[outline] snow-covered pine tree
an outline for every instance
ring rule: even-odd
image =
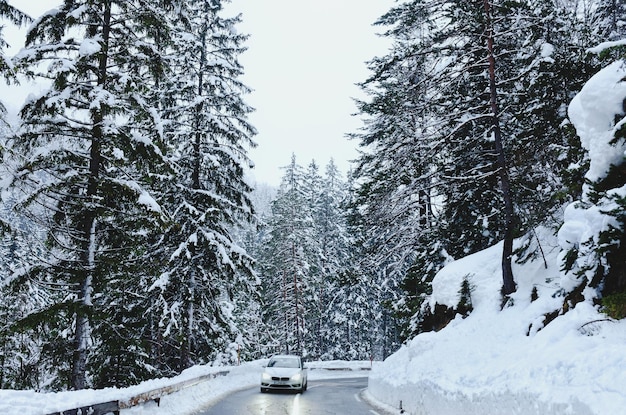
[[[572,138],[571,130],[564,126],[564,103],[587,66],[571,66],[571,57],[584,37],[575,25],[565,26],[574,13],[549,2],[422,2],[415,0],[394,8],[380,22],[395,26],[386,33],[395,40],[390,55],[373,62],[374,75],[369,81],[373,98],[372,103],[361,107],[363,113],[379,117],[367,120],[365,134],[361,134],[362,142],[377,149],[363,154],[357,173],[364,184],[360,188],[365,221],[373,222],[368,210],[399,211],[399,206],[412,206],[409,200],[437,200],[436,220],[430,220],[431,228],[417,222],[401,230],[413,237],[414,250],[422,271],[412,267],[404,285],[408,289],[421,287],[420,274],[425,278],[443,264],[449,251],[456,258],[490,246],[507,234],[510,247],[512,232],[505,232],[504,201],[502,194],[502,162],[497,159],[504,154],[515,204],[521,219],[513,230],[532,233],[532,227],[549,219],[568,196],[579,171],[563,172],[569,165],[565,155],[580,158],[579,146],[570,146]],[[409,137],[421,137],[422,150],[413,143],[414,153],[431,162],[420,170],[429,173],[426,181],[401,181],[394,173],[406,165],[420,172],[405,154],[401,142],[393,138],[410,117],[411,109],[417,126]],[[504,150],[497,153],[492,134],[494,113],[487,90],[496,92]],[[494,34],[492,53],[496,69],[490,85],[488,68],[490,55],[486,40],[491,29]],[[419,303],[406,298],[399,298],[396,309],[406,316],[412,314],[407,305]],[[381,196],[385,187],[396,192],[394,203],[385,203]],[[392,110],[403,114],[397,121],[384,124],[381,120],[391,119]],[[415,72],[403,82],[400,77],[404,67]],[[428,241],[443,242],[439,247],[424,245]],[[565,34],[576,34],[575,39],[564,39]],[[391,272],[399,272],[396,261]],[[404,266],[404,270],[413,265],[410,260]],[[429,190],[420,196],[419,188]],[[418,90],[415,96],[405,91]],[[384,173],[391,165],[395,171]],[[507,250],[502,258],[511,258]]]
[[[142,311],[134,307],[145,297],[146,277],[155,270],[145,269],[151,250],[148,237],[168,219],[153,194],[160,180],[171,172],[165,151],[159,118],[149,89],[163,69],[163,61],[152,34],[153,25],[166,22],[160,5],[144,0],[116,1],[66,0],[58,8],[44,14],[30,27],[25,48],[17,55],[17,64],[32,77],[48,82],[46,90],[29,98],[21,112],[23,127],[13,143],[13,151],[23,155],[21,167],[16,171],[11,186],[24,192],[21,208],[47,230],[48,255],[22,276],[23,280],[39,279],[55,288],[49,302],[35,313],[41,320],[59,322],[47,336],[62,332],[72,340],[72,350],[64,350],[72,356],[71,373],[65,387],[81,389],[93,384],[92,373],[98,384],[108,384],[105,371],[124,364],[124,381],[114,377],[116,383],[125,384],[142,376],[149,367],[145,345],[135,327],[123,318],[142,319]],[[112,310],[123,311],[112,319],[107,312]],[[109,346],[120,345],[115,356]]]
[[[7,20],[13,24],[20,26],[33,20],[31,18],[13,6],[9,5],[6,0],[0,0],[0,19]],[[15,81],[16,75],[13,64],[9,58],[5,55],[4,50],[8,45],[2,33],[4,26],[0,26],[0,74],[4,77],[7,82]],[[3,124],[1,130],[4,133],[0,135],[0,161],[2,161],[2,157],[7,134],[4,134],[5,127]],[[6,124],[4,118],[6,114],[6,109],[3,102],[0,100],[0,122]],[[0,219],[0,233],[5,227],[5,229],[10,227]]]
[[[42,347],[51,347],[55,342],[37,332],[28,330],[29,324],[15,324],[47,304],[48,294],[46,288],[30,281],[23,283],[16,277],[23,273],[29,262],[28,258],[41,256],[42,252],[40,240],[43,236],[41,230],[22,216],[18,216],[13,208],[16,202],[15,197],[8,192],[3,192],[3,200],[0,206],[0,219],[11,226],[0,238],[0,360],[0,389],[40,389],[52,373],[69,369],[67,354],[60,359],[66,363],[56,362],[55,367],[50,367],[49,363],[39,357]],[[54,327],[54,322],[41,321],[45,331]]]
[[[151,295],[155,296],[155,305],[151,311],[157,320],[158,337],[162,340],[162,367],[179,371],[192,365],[221,360],[229,347],[236,341],[247,347],[245,330],[236,326],[233,308],[239,300],[253,301],[256,295],[252,260],[233,238],[234,227],[251,220],[253,212],[248,193],[252,190],[244,180],[244,169],[251,165],[246,148],[254,146],[251,138],[255,132],[246,118],[252,109],[242,99],[249,90],[239,79],[243,69],[237,60],[246,37],[235,31],[239,18],[222,18],[222,0],[196,0],[182,3],[172,17],[171,75],[163,85],[163,105],[166,137],[173,150],[173,160],[177,168],[162,201],[171,212],[172,222],[161,242],[160,248],[168,259],[166,270],[154,284]]]
[[[364,217],[364,211],[360,204],[359,188],[355,183],[356,177],[350,172],[347,183],[348,193],[344,207],[347,221],[347,233],[350,243],[350,254],[347,262],[348,268],[340,275],[335,285],[336,294],[330,311],[334,314],[332,319],[334,339],[333,348],[329,352],[335,356],[342,357],[357,355],[369,358],[384,359],[399,347],[396,336],[389,332],[397,333],[397,321],[390,316],[392,307],[390,299],[397,300],[398,282],[396,272],[390,276],[387,272],[392,267],[386,267],[384,263],[375,263],[370,260],[373,251],[369,244],[371,232],[370,225]]]
[[[346,216],[343,210],[343,203],[347,197],[345,184],[335,163],[332,159],[326,167],[324,176],[313,180],[317,183],[315,202],[311,206],[312,210],[313,224],[317,252],[313,251],[311,257],[316,265],[310,271],[311,305],[307,318],[310,329],[308,335],[309,353],[313,356],[322,357],[337,356],[336,350],[340,341],[345,341],[344,337],[337,336],[336,316],[340,314],[344,315],[346,309],[350,304],[345,305],[346,298],[338,295],[338,288],[342,277],[349,267],[348,261],[350,247],[348,242]],[[308,173],[305,178],[305,183],[311,183],[311,177],[315,175],[310,164]]]
[[[13,24],[20,26],[33,20],[14,6],[9,5],[6,0],[0,0],[0,19],[7,20]],[[0,27],[0,73],[8,83],[16,80],[16,73],[13,64],[9,58],[5,55],[4,50],[8,45],[2,33],[4,26]],[[3,161],[4,148],[9,135],[9,127],[4,118],[6,114],[6,109],[3,102],[0,100],[0,162]],[[0,216],[0,235],[5,231],[10,231],[11,226],[4,218]],[[0,278],[0,282],[4,278]]]
[[[622,0],[597,0],[595,10],[594,8],[592,17],[593,23],[591,29],[595,36],[608,41],[623,40],[626,36],[626,1]]]
[[[281,185],[275,199],[272,203],[272,213],[267,223],[268,229],[262,244],[263,249],[259,258],[264,302],[264,319],[276,337],[273,340],[274,351],[308,354],[310,345],[305,343],[309,331],[313,329],[307,320],[310,309],[306,301],[311,301],[313,297],[310,284],[310,272],[312,264],[319,260],[319,256],[311,254],[319,252],[314,227],[313,215],[309,207],[308,192],[303,186],[305,174],[302,167],[298,165],[293,155],[290,164],[286,166]]]
[[[522,75],[516,82],[517,98],[510,101],[512,116],[509,120],[511,133],[515,138],[509,142],[509,155],[511,179],[516,190],[516,207],[520,223],[519,234],[525,234],[523,247],[517,252],[521,261],[541,254],[532,231],[538,225],[558,227],[561,221],[560,211],[564,203],[580,196],[585,164],[580,142],[567,118],[567,106],[573,94],[582,86],[581,82],[594,70],[590,59],[584,59],[585,50],[590,46],[582,44],[581,25],[575,12],[556,1],[529,1],[523,31],[526,35],[518,54],[516,66]]]
[[[428,27],[428,22],[414,17],[423,9],[412,9],[422,2],[412,2],[411,6],[405,5],[383,17],[384,24],[391,24],[394,17],[399,19],[398,26],[402,29],[389,55],[372,61],[370,65],[373,75],[360,86],[371,96],[371,102],[358,102],[361,113],[366,116],[364,132],[351,136],[359,140],[363,150],[354,174],[358,179],[357,202],[365,208],[364,215],[372,232],[371,244],[379,252],[373,262],[396,255],[401,265],[415,248],[414,237],[424,225],[432,220],[431,214],[430,197],[432,165],[437,156],[435,146],[426,133],[429,127],[429,112],[424,100],[427,94],[424,74],[427,70],[424,60],[415,52],[426,47],[422,39],[414,40],[408,34],[421,30],[423,25]],[[406,28],[407,21],[401,17],[418,22],[416,27]]]
[[[297,164],[294,157],[286,168],[281,187],[272,203],[272,213],[268,214],[259,232],[259,239],[256,243],[264,295],[264,317],[270,333],[277,334],[273,341],[274,349],[269,352],[298,350],[313,358],[369,358],[374,321],[378,303],[370,300],[376,297],[371,283],[365,281],[364,277],[354,273],[352,245],[350,240],[344,204],[347,198],[347,188],[335,163],[331,159],[322,177],[314,160],[305,170]]]
[[[15,25],[21,26],[32,21],[30,17],[12,5],[8,4],[6,0],[0,0],[0,19],[6,20]],[[0,27],[0,74],[8,81],[15,80],[15,75],[14,67],[10,59],[5,55],[4,50],[8,45],[2,34],[2,29],[5,27]],[[3,115],[5,111],[4,106],[0,102],[0,110]]]
[[[274,351],[272,333],[264,319],[264,304],[262,293],[262,271],[264,267],[263,260],[264,244],[267,240],[267,233],[269,229],[268,222],[271,216],[271,205],[276,196],[277,188],[269,184],[256,182],[252,185],[253,189],[250,198],[254,207],[255,215],[254,221],[243,225],[237,232],[237,238],[251,257],[255,259],[255,270],[257,274],[256,289],[258,298],[256,302],[248,297],[243,297],[236,300],[239,305],[236,309],[242,311],[236,315],[238,327],[246,327],[246,339],[248,343],[241,351],[241,358],[254,359],[270,355]]]
[[[303,334],[303,341],[307,356],[320,356],[323,348],[323,342],[320,334],[324,331],[323,323],[325,319],[324,312],[326,303],[324,302],[330,289],[329,282],[324,271],[325,259],[321,236],[319,232],[319,223],[322,206],[323,181],[318,164],[315,160],[311,160],[303,173],[301,187],[303,189],[306,206],[306,210],[310,215],[309,230],[313,243],[302,247],[302,255],[306,258],[307,268],[305,290],[301,290],[303,309],[303,327],[307,327]]]
[[[441,126],[439,136],[442,143],[439,173],[441,180],[439,189],[444,201],[441,209],[440,226],[445,248],[455,259],[485,248],[493,244],[504,236],[504,221],[500,214],[504,205],[500,195],[498,174],[499,168],[497,155],[492,134],[494,116],[490,104],[488,66],[488,53],[485,37],[488,29],[483,0],[468,2],[448,2],[438,15],[438,19],[446,22],[434,35],[433,57],[441,66],[439,95],[434,103]],[[497,20],[502,28],[507,24],[501,18]],[[501,40],[499,46],[500,50],[508,50]]]
[[[374,74],[361,85],[372,101],[360,104],[360,110],[366,116],[364,133],[352,135],[360,140],[364,149],[355,172],[359,182],[356,203],[362,207],[359,216],[363,221],[363,247],[372,251],[363,252],[362,256],[371,260],[372,264],[362,268],[366,270],[376,270],[381,283],[373,285],[389,289],[385,302],[400,319],[403,332],[407,329],[411,315],[420,311],[413,301],[406,301],[406,296],[416,296],[415,290],[400,292],[416,284],[416,279],[427,281],[426,275],[435,271],[430,263],[422,263],[427,268],[417,269],[414,259],[442,248],[440,244],[433,250],[438,238],[433,236],[433,227],[437,222],[431,201],[436,198],[437,170],[441,154],[441,143],[437,134],[439,121],[429,101],[439,93],[439,85],[446,83],[438,77],[436,61],[429,57],[436,26],[435,15],[427,2],[416,0],[397,6],[380,19],[379,23],[390,27],[385,34],[394,41],[389,55],[372,60],[369,67]],[[427,291],[427,284],[418,283]]]
[[[363,175],[364,166],[370,165],[371,174],[364,176],[374,178],[360,189],[361,204],[365,207],[365,221],[381,241],[372,245],[381,252],[390,249],[376,262],[380,267],[381,286],[389,286],[385,279],[389,274],[398,286],[384,301],[400,319],[403,339],[412,336],[419,330],[420,305],[428,291],[428,281],[438,271],[447,255],[439,240],[447,241],[450,235],[447,231],[437,232],[433,225],[442,226],[433,215],[432,198],[442,199],[435,193],[441,180],[441,166],[448,162],[439,129],[447,110],[436,112],[435,99],[441,92],[441,87],[449,84],[450,72],[438,61],[439,53],[436,41],[438,23],[446,19],[445,12],[449,9],[438,2],[412,1],[397,7],[381,18],[381,23],[394,26],[386,34],[395,40],[390,55],[373,61],[374,75],[368,82],[374,98],[371,104],[362,106],[362,110],[378,118],[366,124],[370,137],[361,142],[379,147],[363,156],[356,174]],[[376,199],[375,194],[386,188],[391,197],[388,201]],[[391,261],[392,253],[399,253],[401,248],[405,253],[401,261]],[[367,212],[375,209],[386,212],[376,217]],[[384,217],[388,217],[387,223],[391,233],[380,232],[385,228]],[[395,231],[399,237],[399,243],[392,240]],[[387,170],[390,174],[379,174]]]
[[[512,268],[513,240],[515,236],[516,220],[513,201],[513,192],[509,172],[510,168],[507,160],[504,142],[500,107],[502,95],[498,87],[496,75],[496,50],[495,44],[496,30],[496,22],[494,22],[494,10],[496,6],[503,6],[493,4],[488,0],[483,1],[485,24],[485,40],[487,52],[487,69],[489,81],[489,99],[491,114],[491,128],[489,134],[493,141],[496,160],[496,173],[498,177],[502,203],[501,210],[503,241],[503,249],[501,262],[503,283],[501,292],[505,295],[512,294],[516,289]],[[502,45],[499,45],[498,54],[498,65],[502,65],[502,56],[501,51]],[[501,43],[504,37],[498,33],[498,39]],[[503,70],[499,69],[497,73],[501,74]]]

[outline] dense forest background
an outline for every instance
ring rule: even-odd
[[[503,303],[515,287],[515,276],[506,274],[511,263],[543,255],[534,231],[539,226],[559,230],[565,205],[580,199],[585,186],[592,190],[588,205],[611,197],[618,207],[608,213],[618,225],[590,238],[584,249],[588,265],[579,268],[580,245],[564,253],[563,271],[589,276],[600,300],[625,292],[624,199],[607,191],[626,182],[621,159],[604,179],[594,182],[583,178],[590,162],[567,116],[567,106],[586,81],[603,66],[624,56],[626,2],[615,0],[579,1],[403,1],[378,20],[393,43],[387,54],[369,61],[371,76],[360,84],[370,99],[356,103],[364,128],[350,134],[361,151],[353,171],[342,174],[332,161],[325,166],[286,159],[281,187],[252,186],[245,180],[255,130],[246,117],[253,110],[244,101],[249,89],[238,80],[244,70],[238,62],[247,38],[234,30],[240,18],[223,17],[221,0],[99,0],[66,0],[56,12],[31,18],[0,0],[0,13],[8,24],[30,24],[24,50],[0,62],[7,83],[30,77],[50,87],[26,100],[16,123],[4,122],[1,133],[0,349],[0,388],[51,390],[130,385],[149,378],[173,375],[195,364],[226,364],[285,351],[317,359],[383,359],[419,332],[438,329],[443,322],[437,311],[423,306],[433,277],[445,264],[503,241]],[[622,128],[616,128],[615,145],[624,141]],[[462,304],[443,313],[469,312]],[[521,240],[521,249],[512,252],[512,238]],[[605,42],[600,54],[589,49]]]

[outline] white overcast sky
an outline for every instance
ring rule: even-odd
[[[257,110],[249,118],[259,132],[255,139],[259,146],[249,153],[256,166],[252,173],[257,181],[278,185],[283,174],[281,167],[290,163],[291,153],[295,154],[299,163],[306,166],[312,159],[316,160],[322,171],[332,157],[344,174],[349,167],[349,160],[355,159],[357,142],[346,139],[345,134],[357,131],[361,124],[359,116],[352,116],[357,110],[352,98],[364,98],[356,83],[365,80],[369,74],[365,62],[386,52],[388,42],[375,34],[383,29],[371,25],[394,5],[395,0],[233,0],[226,6],[225,15],[243,14],[243,23],[238,26],[238,31],[251,35],[246,45],[248,49],[240,58],[246,72],[242,81],[254,91],[245,100]],[[8,2],[35,17],[48,10],[62,4],[62,0],[9,0]],[[9,41],[14,30],[7,26],[5,35]]]
[[[240,31],[249,34],[248,49],[241,57],[246,73],[243,79],[254,91],[247,100],[257,111],[250,116],[259,133],[256,138],[259,147],[250,153],[256,165],[254,173],[258,180],[278,184],[283,173],[280,167],[288,164],[293,152],[300,164],[307,165],[314,158],[322,170],[332,157],[344,173],[349,169],[348,159],[355,159],[357,142],[346,139],[345,134],[356,131],[361,125],[359,117],[352,116],[357,110],[352,97],[364,98],[356,84],[366,79],[369,74],[365,62],[386,52],[387,41],[375,35],[384,29],[371,25],[394,5],[394,0],[233,0],[227,10],[237,10],[244,13]]]

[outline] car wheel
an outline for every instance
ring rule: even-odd
[[[260,390],[261,393],[265,393],[267,392],[267,388],[261,387]]]

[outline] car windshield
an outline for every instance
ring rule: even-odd
[[[281,357],[277,358],[272,358],[268,364],[268,367],[272,367],[293,368],[299,368],[299,362],[297,358]]]

